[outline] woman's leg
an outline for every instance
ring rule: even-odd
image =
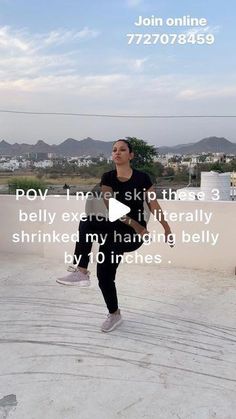
[[[118,306],[117,291],[116,293],[115,279],[117,268],[121,260],[123,253],[135,250],[140,247],[142,243],[109,243],[109,240],[105,245],[100,246],[99,251],[104,253],[104,260],[100,263],[97,264],[97,274],[99,285],[109,312],[108,316],[101,326],[101,330],[104,332],[109,332],[113,330],[122,323],[122,317]]]
[[[106,234],[108,237],[113,233],[114,227],[113,229],[113,224],[105,219],[103,220],[97,220],[96,217],[91,217],[91,221],[89,218],[85,221],[80,221],[79,228],[79,240],[80,241],[76,242],[74,254],[74,259],[73,263],[79,267],[83,268],[87,268],[89,263],[89,253],[91,252],[93,241],[94,241],[92,235],[97,235],[98,241],[101,234],[104,238]]]
[[[102,221],[98,220],[94,217],[85,221],[81,221],[79,225],[79,240],[76,244],[74,254],[74,258],[73,262],[76,267],[70,266],[68,269],[71,273],[57,279],[57,282],[64,285],[68,285],[89,286],[90,284],[89,271],[88,273],[87,269],[89,262],[89,255],[91,251],[93,242],[98,236],[98,242],[100,236],[112,236],[112,231],[114,228],[113,224],[109,222],[104,218]]]
[[[92,240],[88,240],[87,234],[92,232],[92,224],[90,221],[86,220],[87,221],[80,221],[79,228],[78,227],[79,235],[79,241],[76,242],[74,253],[74,257],[73,264],[79,266],[77,267],[85,268],[87,269],[89,262],[89,256],[88,256],[91,251],[92,247]]]
[[[102,263],[97,262],[97,275],[99,286],[101,290],[106,304],[108,309],[109,313],[115,313],[118,309],[118,301],[116,288],[115,283],[116,272],[119,265],[122,259],[124,252],[131,252],[138,249],[142,243],[131,242],[125,243],[115,243],[108,239],[104,245],[100,245],[99,250],[104,256],[102,259]]]
[[[101,263],[97,263],[97,273],[98,283],[104,298],[109,313],[115,313],[118,309],[118,304],[117,293],[115,283],[115,279],[117,268],[120,262],[123,253],[121,253],[114,255],[114,253],[111,254],[111,249],[104,249],[104,245],[99,247],[99,252],[102,252],[104,256],[104,261]],[[112,259],[113,256],[113,261]]]

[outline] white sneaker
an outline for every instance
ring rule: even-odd
[[[107,315],[107,319],[105,321],[102,325],[101,330],[104,332],[109,332],[113,330],[119,325],[123,322],[121,315],[119,310],[119,313],[110,313]]]
[[[87,287],[91,285],[90,276],[90,272],[84,273],[77,268],[78,267],[69,266],[67,270],[71,273],[63,277],[57,279],[56,282],[60,284],[72,286],[76,286],[75,285],[83,287]]]

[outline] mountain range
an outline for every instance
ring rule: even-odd
[[[59,156],[67,157],[68,156],[88,156],[95,157],[102,154],[107,157],[111,156],[111,152],[113,141],[106,142],[106,141],[95,140],[89,137],[82,140],[77,140],[70,138],[67,139],[58,145],[50,145],[40,139],[35,145],[23,143],[21,144],[17,143],[11,144],[3,140],[0,143],[0,155],[17,156],[22,156],[28,153],[53,153]],[[208,137],[194,143],[181,144],[174,146],[163,146],[157,147],[158,152],[162,154],[170,153],[179,154],[192,154],[205,152],[206,153],[220,152],[230,154],[236,154],[236,143],[233,143],[223,137]]]
[[[164,154],[168,153],[183,154],[207,153],[217,153],[236,154],[236,143],[233,143],[223,137],[215,137],[211,137],[205,138],[195,143],[181,144],[174,146],[166,147],[168,146],[158,147],[158,152]]]
[[[58,145],[50,145],[40,139],[35,145],[23,143],[21,144],[18,143],[10,144],[3,139],[0,143],[0,154],[5,155],[16,156],[20,156],[24,155],[28,153],[53,153],[57,155],[62,157],[73,156],[90,156],[95,157],[101,154],[105,155],[106,157],[110,156],[113,142],[110,142],[95,140],[89,137],[80,141],[70,138],[67,139]]]

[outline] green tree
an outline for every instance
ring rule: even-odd
[[[159,177],[163,176],[164,171],[165,169],[163,165],[159,162],[155,162],[154,164],[154,168],[156,176]]]
[[[133,149],[134,153],[134,158],[132,161],[133,165],[137,168],[143,167],[144,165],[148,165],[151,163],[153,163],[154,157],[158,155],[158,153],[155,147],[156,146],[149,145],[143,140],[142,139],[138,139],[135,137],[127,137],[127,139],[131,145]]]
[[[207,155],[201,155],[198,157],[198,161],[201,162],[205,162],[205,161],[207,157]]]
[[[180,171],[179,169],[175,174],[174,179],[174,181],[179,182],[188,182],[189,176],[188,169],[186,167],[182,167]]]
[[[158,155],[158,153],[155,146],[149,145],[144,140],[133,137],[126,137],[132,147],[134,154],[134,158],[132,161],[132,166],[149,174],[154,183],[159,175],[160,171],[160,167],[154,161],[154,157]]]
[[[11,193],[15,194],[17,189],[22,189],[26,192],[31,189],[34,189],[37,193],[37,195],[39,195],[39,191],[44,192],[46,188],[46,184],[42,180],[34,178],[16,177],[13,178],[8,181],[9,193]]]
[[[209,170],[216,171],[223,173],[224,172],[224,168],[222,163],[221,165],[218,161],[216,162],[211,165],[211,169]]]
[[[168,161],[174,163],[181,163],[182,159],[181,156],[175,156],[171,158],[170,157]]]
[[[236,159],[233,159],[229,164],[229,171],[236,171]]]
[[[89,177],[95,177],[100,178],[104,172],[106,172],[112,170],[112,163],[100,162],[99,163],[88,166],[83,166],[79,168],[79,173],[81,176],[82,177],[88,178]]]
[[[162,176],[168,178],[172,178],[170,177],[174,178],[175,172],[173,168],[171,167],[167,167],[163,169],[165,170],[164,171],[162,175]]]

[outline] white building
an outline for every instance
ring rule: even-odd
[[[50,160],[42,160],[44,161],[35,162],[33,163],[34,167],[38,168],[42,168],[53,167],[53,162]]]
[[[29,160],[24,160],[20,162],[20,168],[25,168],[23,169],[30,167],[31,163],[31,161]]]
[[[2,161],[0,164],[0,170],[9,170],[13,171],[19,169],[20,165],[19,161],[15,159],[11,159],[7,161]]]
[[[84,166],[88,167],[92,164],[93,164],[92,160],[88,159],[90,160],[85,159],[82,161],[78,160],[77,165],[78,167],[82,167]]]

